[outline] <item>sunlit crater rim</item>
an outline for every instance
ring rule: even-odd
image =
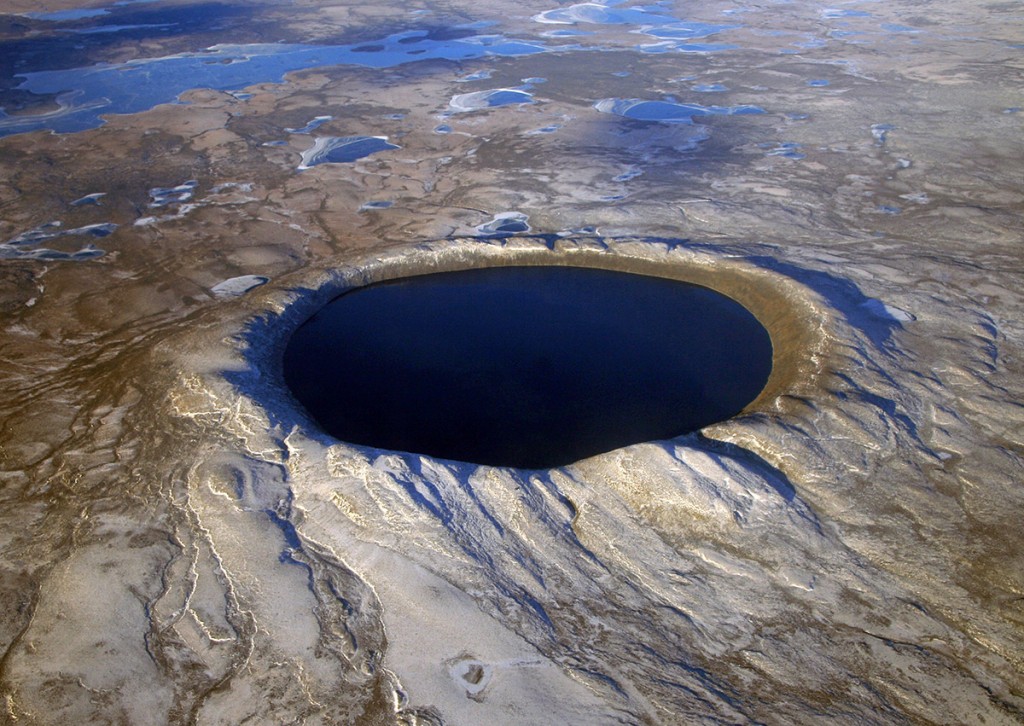
[[[781,415],[794,411],[794,403],[816,393],[828,342],[821,334],[822,310],[805,287],[790,278],[709,249],[648,240],[581,238],[559,238],[553,245],[549,238],[520,237],[493,243],[457,239],[397,249],[383,255],[304,273],[303,292],[281,301],[283,314],[272,337],[276,338],[277,379],[281,381],[284,407],[293,409],[293,422],[310,435],[324,435],[323,427],[296,400],[283,381],[280,360],[293,333],[327,303],[345,292],[382,282],[440,272],[480,268],[543,265],[602,269],[686,282],[705,287],[740,303],[767,331],[773,347],[771,373],[759,395],[734,416],[713,426],[714,431],[723,426],[730,431],[742,430],[750,415],[764,414]],[[462,461],[473,457],[444,455],[345,440],[327,435],[325,446],[332,442]],[[519,468],[549,468],[573,463],[567,460],[534,467],[519,464]],[[502,466],[515,465],[501,461],[475,461],[479,463]],[[606,453],[594,450],[582,458]],[[678,434],[650,439],[674,438]]]

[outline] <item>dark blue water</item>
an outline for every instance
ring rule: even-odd
[[[313,146],[302,154],[302,163],[299,168],[306,169],[325,163],[349,163],[382,151],[400,149],[397,145],[389,143],[386,138],[382,137],[352,136],[354,137],[322,137],[316,140]]]
[[[475,463],[526,468],[549,468],[637,442],[675,437],[735,415],[761,392],[771,370],[772,346],[767,332],[747,310],[731,299],[706,288],[665,279],[609,271],[566,267],[505,267],[420,276],[358,288],[335,299],[295,332],[284,355],[284,377],[292,392],[324,430],[342,441]]]

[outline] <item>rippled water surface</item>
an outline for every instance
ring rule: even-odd
[[[628,2],[245,2],[6,0],[0,14],[0,308],[3,314],[0,414],[0,686],[11,723],[1019,723],[1024,721],[1024,457],[1024,298],[1021,293],[1024,192],[1024,14],[1019,3],[958,0]],[[763,392],[742,415],[676,438],[640,442],[549,469],[484,466],[340,441],[320,431],[285,386],[281,361],[290,334],[333,297],[371,282],[479,266],[564,264],[668,277],[720,291],[746,307],[772,336],[773,368]],[[665,381],[682,380],[681,366],[664,366]],[[600,320],[607,299],[587,302]]]

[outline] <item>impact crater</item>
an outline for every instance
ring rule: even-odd
[[[388,274],[341,291],[294,331],[284,348],[283,373],[288,388],[322,430],[343,442],[479,464],[534,469],[557,467],[632,444],[673,438],[737,416],[773,387],[773,337],[755,314],[730,296],[660,265],[595,264],[562,258],[548,264],[514,258],[451,269],[400,264]],[[700,267],[697,278],[715,279]]]

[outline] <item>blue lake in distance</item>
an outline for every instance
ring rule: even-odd
[[[0,136],[46,128],[63,134],[96,127],[102,124],[101,114],[124,114],[144,111],[156,105],[175,101],[182,93],[195,88],[235,90],[261,82],[278,82],[289,72],[330,65],[355,65],[373,68],[383,68],[430,59],[459,61],[492,56],[521,56],[544,52],[546,47],[495,35],[475,35],[454,39],[434,39],[427,31],[410,31],[392,35],[372,44],[361,43],[349,45],[269,44],[217,45],[202,51],[155,58],[140,58],[117,64],[98,64],[87,67],[26,73],[18,89],[38,94],[58,94],[61,109],[55,112],[28,116],[0,116]]]

